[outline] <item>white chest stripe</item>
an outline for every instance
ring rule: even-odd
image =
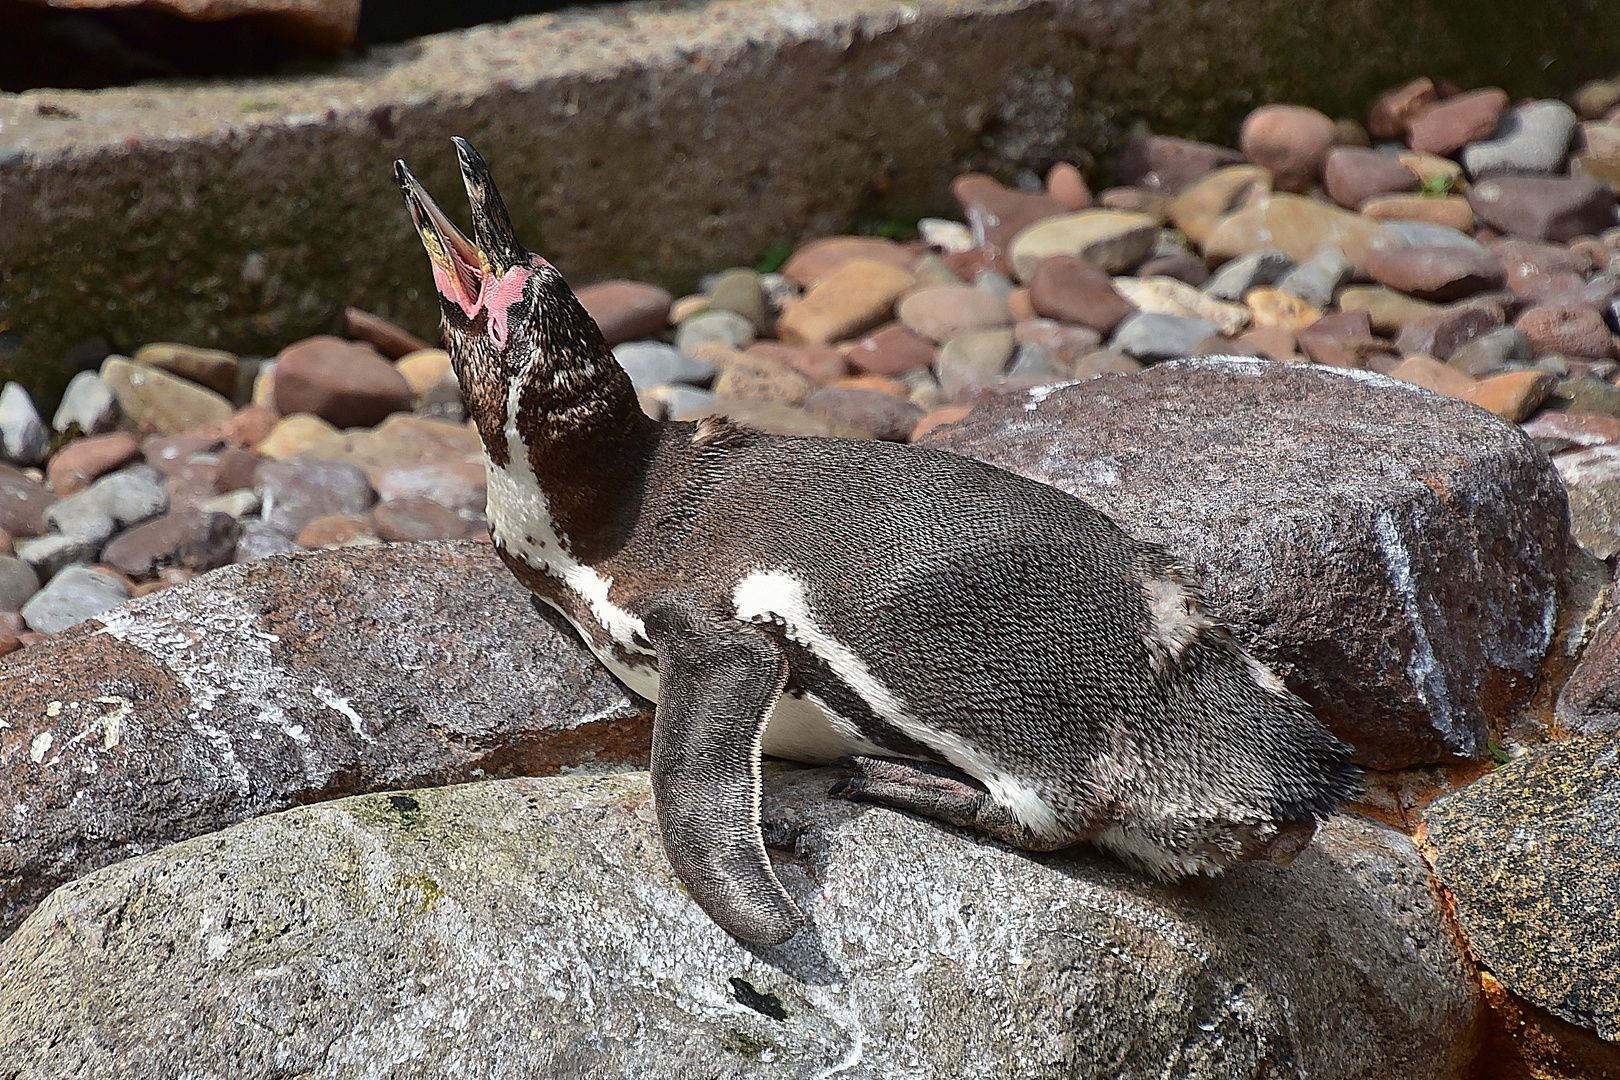
[[[746,621],[773,621],[781,623],[789,636],[815,653],[844,682],[858,694],[877,715],[910,738],[939,752],[949,763],[983,782],[996,802],[1010,811],[1022,824],[1040,833],[1055,834],[1061,830],[1056,813],[1036,789],[1017,777],[1009,776],[987,755],[955,733],[928,726],[912,716],[894,694],[875,677],[859,657],[820,626],[812,612],[804,585],[785,570],[753,572],[738,583],[732,595],[737,618]]]
[[[509,393],[506,431],[509,453],[507,466],[499,467],[485,457],[488,476],[487,513],[493,538],[502,546],[555,577],[587,602],[596,621],[607,629],[614,641],[631,651],[651,656],[651,651],[637,642],[646,640],[643,621],[612,602],[608,594],[613,581],[575,559],[557,533],[546,500],[516,428],[517,402],[522,379],[513,379]]]

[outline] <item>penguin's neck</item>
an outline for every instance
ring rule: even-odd
[[[556,566],[570,560],[590,564],[616,549],[640,505],[657,437],[657,424],[642,412],[632,385],[591,322],[588,333],[548,348],[545,338],[525,354],[483,357],[486,362],[467,364],[465,395],[489,458],[491,530],[498,544],[532,563]]]

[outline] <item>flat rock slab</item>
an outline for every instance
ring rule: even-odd
[[[7,933],[55,886],[108,863],[285,807],[373,790],[510,774],[546,772],[592,760],[644,762],[650,743],[649,708],[613,681],[566,626],[541,616],[484,542],[462,541],[277,557],[225,569],[134,602],[0,662],[0,937]]]
[[[713,925],[681,890],[665,863],[645,773],[508,780],[347,799],[259,819],[106,869],[58,890],[0,949],[0,1059],[15,1080],[113,1074],[128,1080],[257,1076],[519,1078],[581,1076],[753,1078],[1202,1077],[1459,1077],[1473,1053],[1479,998],[1428,886],[1425,866],[1404,835],[1360,820],[1336,820],[1289,869],[1251,865],[1222,879],[1159,887],[1084,852],[1034,857],[887,809],[827,799],[832,770],[770,769],[763,814],[798,837],[776,868],[812,927],[780,948],[746,948]]]
[[[1438,876],[1453,896],[1456,916],[1478,961],[1515,994],[1611,1043],[1620,1043],[1620,736],[1603,734],[1562,741],[1534,751],[1431,805],[1424,815]],[[1620,1067],[1619,1045],[1612,1061]]]
[[[971,456],[1072,492],[1103,510],[1130,532],[1176,552],[1204,582],[1207,596],[1241,639],[1373,767],[1390,768],[1484,756],[1487,716],[1525,701],[1550,642],[1557,606],[1556,575],[1566,552],[1567,508],[1557,473],[1520,429],[1469,405],[1369,373],[1264,361],[1212,358],[1162,364],[1144,372],[992,399],[959,424],[934,431],[921,443]]]

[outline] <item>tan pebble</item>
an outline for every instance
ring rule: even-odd
[[[1138,187],[1116,187],[1104,191],[1098,198],[1098,204],[1104,208],[1145,214],[1163,225],[1170,221],[1170,207],[1173,199],[1165,193]]]
[[[874,391],[901,398],[908,398],[911,393],[911,387],[898,380],[878,375],[869,374],[835,379],[826,384],[832,388],[842,388]]]
[[[792,406],[800,405],[815,387],[812,381],[802,374],[785,365],[758,353],[740,355],[723,367],[714,383],[714,393],[720,397],[735,400],[764,402]]]
[[[1014,290],[1007,298],[1007,306],[1015,322],[1038,317],[1030,297],[1030,289],[1026,287]]]
[[[405,379],[413,394],[419,396],[454,378],[450,359],[446,350],[429,348],[408,354],[397,361],[394,366]]]
[[[944,405],[930,411],[921,419],[911,433],[911,441],[916,441],[929,432],[939,427],[958,422],[971,412],[971,405]]]
[[[1505,372],[1479,381],[1463,395],[1466,399],[1515,423],[1524,421],[1546,400],[1558,382],[1557,376],[1547,372],[1531,370]]]
[[[131,591],[132,598],[137,598],[167,589],[171,587],[173,583],[161,580],[139,583]]]
[[[1250,310],[1254,326],[1258,329],[1285,329],[1292,335],[1315,322],[1323,314],[1320,310],[1302,299],[1275,287],[1266,286],[1251,290],[1245,297],[1244,303]]]
[[[1227,336],[1241,331],[1250,322],[1250,312],[1244,305],[1229,303],[1212,298],[1188,283],[1169,277],[1150,277],[1146,278],[1118,277],[1113,280],[1113,288],[1141,311],[1203,319],[1213,323]]]
[[[1414,354],[1407,357],[1389,374],[1393,377],[1448,396],[1466,399],[1474,390],[1477,382],[1465,373],[1428,356]]]
[[[917,261],[917,255],[905,246],[885,238],[861,236],[830,236],[811,240],[797,248],[781,270],[782,275],[808,289],[850,263],[858,261],[877,262],[898,270],[909,271]]]
[[[264,440],[253,447],[256,452],[273,460],[283,460],[311,450],[323,443],[343,437],[337,428],[313,414],[303,413],[286,417],[279,421]]]
[[[1364,216],[1377,220],[1404,220],[1425,222],[1452,228],[1471,235],[1475,227],[1473,210],[1467,199],[1460,196],[1431,197],[1411,195],[1386,195],[1372,198],[1362,203],[1359,209]]]
[[[1343,290],[1336,299],[1341,310],[1366,310],[1369,314],[1371,329],[1385,335],[1396,333],[1409,321],[1429,314],[1438,309],[1438,305],[1410,297],[1383,286],[1353,286]]]
[[[1333,145],[1337,146],[1360,147],[1365,148],[1371,146],[1371,139],[1367,130],[1359,121],[1352,118],[1339,118],[1334,121]]]
[[[1302,263],[1330,246],[1338,248],[1358,271],[1363,267],[1368,249],[1388,234],[1382,224],[1342,208],[1298,195],[1279,193],[1253,199],[1240,210],[1220,220],[1203,245],[1205,257],[1212,265],[1264,248],[1278,248]]]
[[[670,306],[668,322],[677,326],[681,323],[702,312],[709,310],[711,305],[710,298],[705,294],[692,294],[675,299]]]
[[[914,280],[910,274],[891,265],[871,260],[858,259],[844,264],[811,287],[801,299],[786,306],[778,323],[778,337],[790,344],[826,344],[841,339],[854,337],[890,319],[897,300],[913,286]]]
[[[375,545],[381,542],[373,530],[370,514],[331,514],[313,520],[302,528],[295,540],[302,546],[313,549],[333,549],[346,547]]]
[[[1192,241],[1202,247],[1223,218],[1240,210],[1255,199],[1271,191],[1271,174],[1266,170],[1254,165],[1239,165],[1224,168],[1204,176],[1174,198],[1168,207],[1169,221]]]
[[[820,384],[841,377],[848,372],[849,366],[843,353],[831,346],[815,345],[791,346],[773,342],[759,342],[750,346],[743,355],[759,355],[797,371],[815,383]]]
[[[228,397],[234,392],[239,362],[237,355],[225,351],[172,343],[151,343],[140,348],[133,357],[136,362],[159,368],[192,381]]]
[[[1455,161],[1445,157],[1413,151],[1397,153],[1397,160],[1418,176],[1420,183],[1435,183],[1437,177],[1446,177],[1450,182],[1450,191],[1459,194],[1465,194],[1468,186],[1464,179],[1461,165]]]
[[[275,361],[271,360],[261,364],[255,376],[250,403],[276,411],[274,396],[274,379]]]
[[[690,355],[694,357],[722,367],[735,361],[743,352],[723,342],[715,341],[709,341],[690,348]]]

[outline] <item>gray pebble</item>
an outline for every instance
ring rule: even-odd
[[[126,587],[113,576],[82,566],[69,566],[59,573],[21,608],[21,614],[31,628],[42,633],[55,634],[85,620],[102,614],[128,600],[130,595]]]
[[[755,335],[753,322],[735,312],[711,309],[686,320],[677,328],[675,344],[676,348],[689,355],[706,345],[720,344],[733,349],[743,349],[753,342]]]
[[[1322,250],[1283,276],[1277,283],[1278,288],[1307,302],[1320,309],[1325,309],[1340,288],[1349,282],[1353,273],[1353,266],[1343,252],[1337,248],[1329,247]]]
[[[1000,378],[1013,354],[1014,338],[1012,330],[997,330],[968,331],[953,337],[939,349],[935,367],[941,387],[947,398],[952,398],[961,390],[969,386],[991,384]]]
[[[207,512],[225,513],[238,519],[259,513],[262,503],[260,495],[255,490],[243,488],[221,495],[200,504],[197,509]]]
[[[679,384],[671,384],[657,389],[654,393],[665,404],[668,419],[674,421],[689,421],[720,413],[725,408],[717,396],[707,391]]]
[[[1109,344],[1111,349],[1119,350],[1139,360],[1154,361],[1191,356],[1202,341],[1221,332],[1214,323],[1201,319],[1166,314],[1138,312],[1124,320],[1116,330]]]
[[[28,562],[16,556],[0,555],[0,611],[18,611],[27,599],[36,593],[40,587],[39,576]]]
[[[334,514],[364,514],[376,503],[376,495],[364,471],[353,465],[339,462],[290,460],[270,463],[259,468],[256,477],[256,488],[261,497],[264,523],[288,536],[295,536],[305,525],[318,518]]]
[[[17,541],[15,547],[18,557],[28,564],[42,581],[48,581],[68,565],[92,561],[99,549],[99,544],[58,533],[51,533],[41,537]]]
[[[1280,250],[1262,249],[1247,254],[1226,263],[1210,277],[1202,287],[1204,293],[1218,299],[1239,303],[1251,289],[1274,284],[1296,267],[1296,260]]]
[[[756,332],[762,332],[767,325],[769,314],[758,273],[750,269],[739,268],[727,270],[715,276],[710,284],[705,287],[711,308],[736,313],[749,320]]]
[[[614,356],[630,377],[634,388],[639,392],[664,384],[677,383],[706,386],[712,383],[716,372],[713,363],[687,355],[676,348],[663,342],[647,340],[623,343],[613,348]]]
[[[1004,275],[992,269],[980,269],[976,275],[974,281],[974,287],[1003,301],[1007,300],[1015,290],[1015,284]]]
[[[52,505],[45,512],[45,521],[61,533],[100,546],[119,529],[138,524],[167,511],[170,502],[160,474],[149,466],[142,464],[124,469],[101,478],[87,488]]]
[[[1060,379],[1069,377],[1069,373],[1059,365],[1045,346],[1036,341],[1028,341],[1018,346],[1007,372],[1010,376]]]
[[[110,431],[117,423],[119,412],[116,398],[110,386],[94,371],[82,371],[75,375],[69,383],[60,404],[53,417],[52,426],[57,432],[66,432],[75,424],[85,434],[95,434]]]
[[[802,294],[802,290],[796,282],[779,273],[769,273],[760,276],[759,281],[765,300],[773,312],[778,312],[789,301],[798,299]]]
[[[1450,227],[1427,222],[1399,219],[1382,221],[1385,233],[1395,244],[1413,247],[1456,247],[1483,254],[1487,249],[1471,236]]]
[[[1454,351],[1446,360],[1447,364],[1477,378],[1504,371],[1517,364],[1529,363],[1533,357],[1533,351],[1526,335],[1512,327],[1500,327],[1485,332]]]
[[[1561,100],[1541,100],[1527,103],[1506,112],[1493,138],[1463,147],[1459,158],[1471,178],[1507,173],[1553,173],[1561,170],[1566,158],[1577,119],[1573,110]]]
[[[236,563],[249,562],[272,555],[287,552],[304,551],[294,540],[261,520],[242,521],[242,530],[238,538],[232,561]]]
[[[8,382],[0,392],[0,456],[19,465],[34,465],[43,461],[49,449],[49,436],[31,397],[25,388],[16,382]]]

